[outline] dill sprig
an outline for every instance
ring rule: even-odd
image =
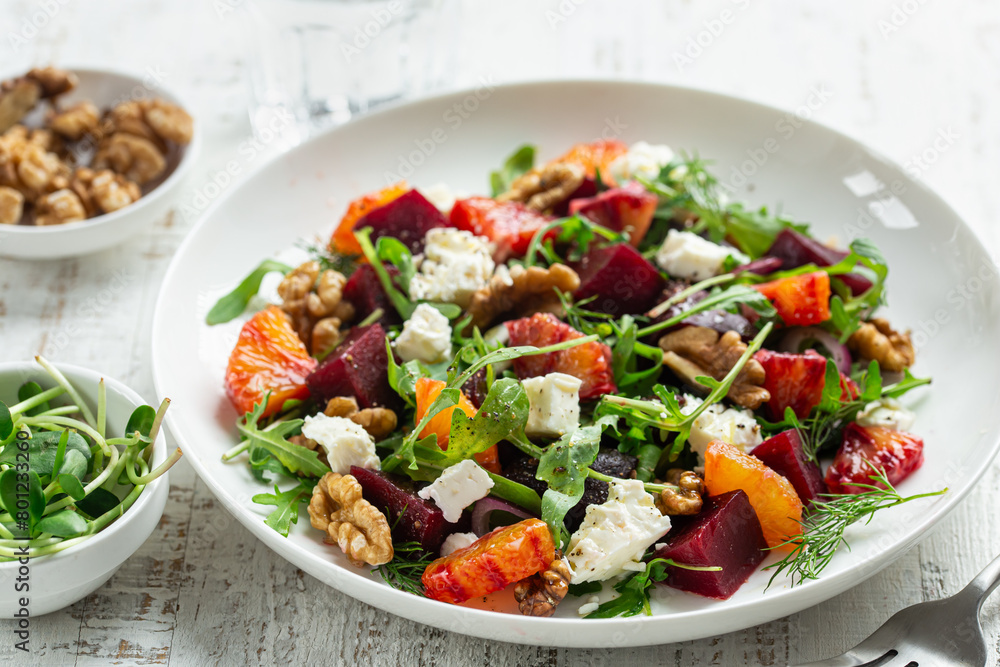
[[[419,542],[412,541],[394,544],[394,557],[390,562],[377,566],[375,570],[389,586],[425,598],[424,588],[421,578],[426,567],[435,559],[433,554],[428,554],[421,546]]]
[[[870,462],[865,461],[872,471],[870,484],[857,483],[852,485],[867,490],[857,494],[824,494],[829,500],[815,501],[805,518],[801,521],[802,533],[787,540],[778,546],[792,545],[793,549],[780,561],[764,568],[775,570],[768,584],[769,587],[781,573],[788,573],[793,587],[809,579],[817,579],[820,573],[829,563],[842,544],[850,548],[844,534],[849,526],[861,520],[868,524],[876,511],[897,506],[915,500],[944,494],[948,489],[904,497],[900,495],[887,478],[883,470]]]
[[[322,270],[335,270],[349,277],[359,265],[360,255],[347,255],[336,252],[323,244],[317,239],[301,239],[295,244],[300,248],[308,253],[314,261],[318,261]]]

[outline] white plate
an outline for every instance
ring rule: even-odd
[[[156,309],[153,336],[154,375],[158,393],[174,400],[168,423],[201,477],[239,521],[283,557],[336,589],[398,615],[444,629],[492,639],[531,644],[584,647],[651,645],[716,635],[762,623],[810,607],[858,584],[909,550],[965,496],[996,454],[1000,421],[1000,390],[994,374],[1000,366],[1000,287],[995,266],[971,231],[940,198],[906,177],[901,169],[847,136],[768,107],[707,92],[652,84],[580,81],[521,84],[441,96],[392,108],[324,134],[269,163],[215,204],[179,250],[167,274]],[[947,495],[886,511],[870,525],[851,527],[851,551],[841,550],[820,579],[792,589],[781,580],[764,593],[769,573],[759,572],[729,601],[713,601],[664,589],[655,594],[653,617],[583,621],[574,613],[582,601],[563,604],[556,618],[541,619],[448,605],[395,591],[353,567],[302,519],[287,540],[263,524],[265,509],[250,503],[250,496],[266,489],[252,479],[244,462],[223,463],[219,456],[235,442],[235,412],[223,394],[223,372],[241,323],[209,328],[203,322],[208,308],[264,258],[334,225],[350,199],[405,175],[417,187],[442,181],[468,192],[485,192],[489,171],[522,142],[536,143],[547,160],[576,142],[614,135],[629,143],[642,139],[696,152],[715,161],[719,179],[739,186],[734,197],[775,205],[796,219],[812,223],[819,238],[835,235],[845,242],[854,229],[873,239],[883,249],[891,267],[889,313],[895,325],[912,327],[920,351],[915,373],[934,376],[934,388],[918,390],[906,401],[918,410],[917,432],[926,439],[926,464],[900,487],[906,494],[951,487]],[[733,174],[749,175],[750,191]]]

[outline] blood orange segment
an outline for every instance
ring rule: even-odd
[[[822,323],[830,318],[829,304],[831,293],[829,276],[826,272],[818,271],[812,273],[789,277],[757,285],[754,287],[771,301],[786,325],[810,326]]]
[[[458,404],[445,409],[440,412],[431,419],[419,435],[420,439],[432,434],[436,436],[438,446],[443,450],[447,449],[449,440],[453,413],[457,410],[461,410],[468,417],[474,417],[477,411],[475,407],[463,393]],[[428,378],[419,378],[416,382],[415,390],[416,396],[416,420],[418,424],[426,414],[431,405],[438,397],[446,386],[445,382]],[[497,474],[500,472],[497,449],[495,445],[474,456],[475,460],[486,469]]]
[[[535,377],[554,372],[561,372],[578,378],[583,382],[579,394],[582,401],[617,391],[611,368],[611,350],[607,345],[594,341],[564,350],[545,354],[522,357],[514,360],[514,369],[519,378]],[[528,345],[542,347],[580,338],[584,335],[548,313],[537,313],[531,317],[507,322],[506,327],[509,333],[511,346]]]
[[[491,594],[548,568],[555,558],[555,545],[547,525],[539,519],[528,519],[512,525],[498,529],[480,538],[470,546],[456,551],[448,556],[433,561],[424,571],[422,579],[427,597],[444,602],[458,604],[474,598]]]
[[[352,201],[333,234],[330,241],[330,248],[340,253],[350,255],[361,255],[361,248],[354,235],[354,224],[371,211],[392,201],[410,190],[405,180],[401,181],[375,192],[366,194]]]
[[[613,184],[610,174],[610,166],[613,161],[628,152],[628,146],[620,141],[612,139],[603,139],[587,143],[580,143],[573,146],[565,154],[553,161],[553,163],[572,162],[583,166],[588,177],[593,178],[599,170],[603,181]]]
[[[717,440],[709,443],[705,455],[705,486],[709,495],[715,496],[739,489],[745,492],[758,516],[765,539],[770,547],[777,547],[782,550],[791,550],[791,545],[779,546],[791,537],[801,534],[802,502],[789,481],[752,456],[746,454],[734,446],[723,441]]]
[[[235,408],[241,413],[249,412],[255,403],[262,403],[265,393],[271,392],[262,416],[268,416],[278,411],[287,399],[307,399],[310,394],[304,380],[318,363],[308,353],[304,345],[295,332],[288,317],[279,307],[273,305],[255,314],[243,327],[229,360],[225,377],[226,393]]]
[[[496,246],[495,259],[504,260],[510,257],[521,257],[526,253],[532,239],[538,231],[550,222],[551,218],[530,209],[519,203],[513,202],[500,202],[484,197],[473,197],[456,201],[450,215],[450,224],[458,228],[489,239]],[[548,236],[555,236],[556,232],[553,230]]]
[[[862,426],[852,422],[844,429],[841,446],[832,465],[827,471],[825,480],[831,492],[856,494],[869,490],[856,485],[872,483],[871,476],[874,472],[870,464],[883,471],[890,484],[894,485],[903,480],[922,465],[924,444],[921,438],[912,434],[878,426]]]

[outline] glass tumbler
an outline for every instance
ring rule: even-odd
[[[244,5],[247,24],[251,93],[250,121],[259,140],[277,135],[293,144],[326,127],[342,123],[381,104],[437,87],[447,75],[450,55],[432,34],[457,20],[457,3],[440,0],[249,0]]]

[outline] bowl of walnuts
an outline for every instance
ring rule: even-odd
[[[144,77],[106,70],[45,67],[0,80],[0,256],[24,259],[51,259],[87,254],[111,247],[138,233],[165,215],[197,157],[199,140],[194,121],[177,97],[163,88],[153,72]]]

